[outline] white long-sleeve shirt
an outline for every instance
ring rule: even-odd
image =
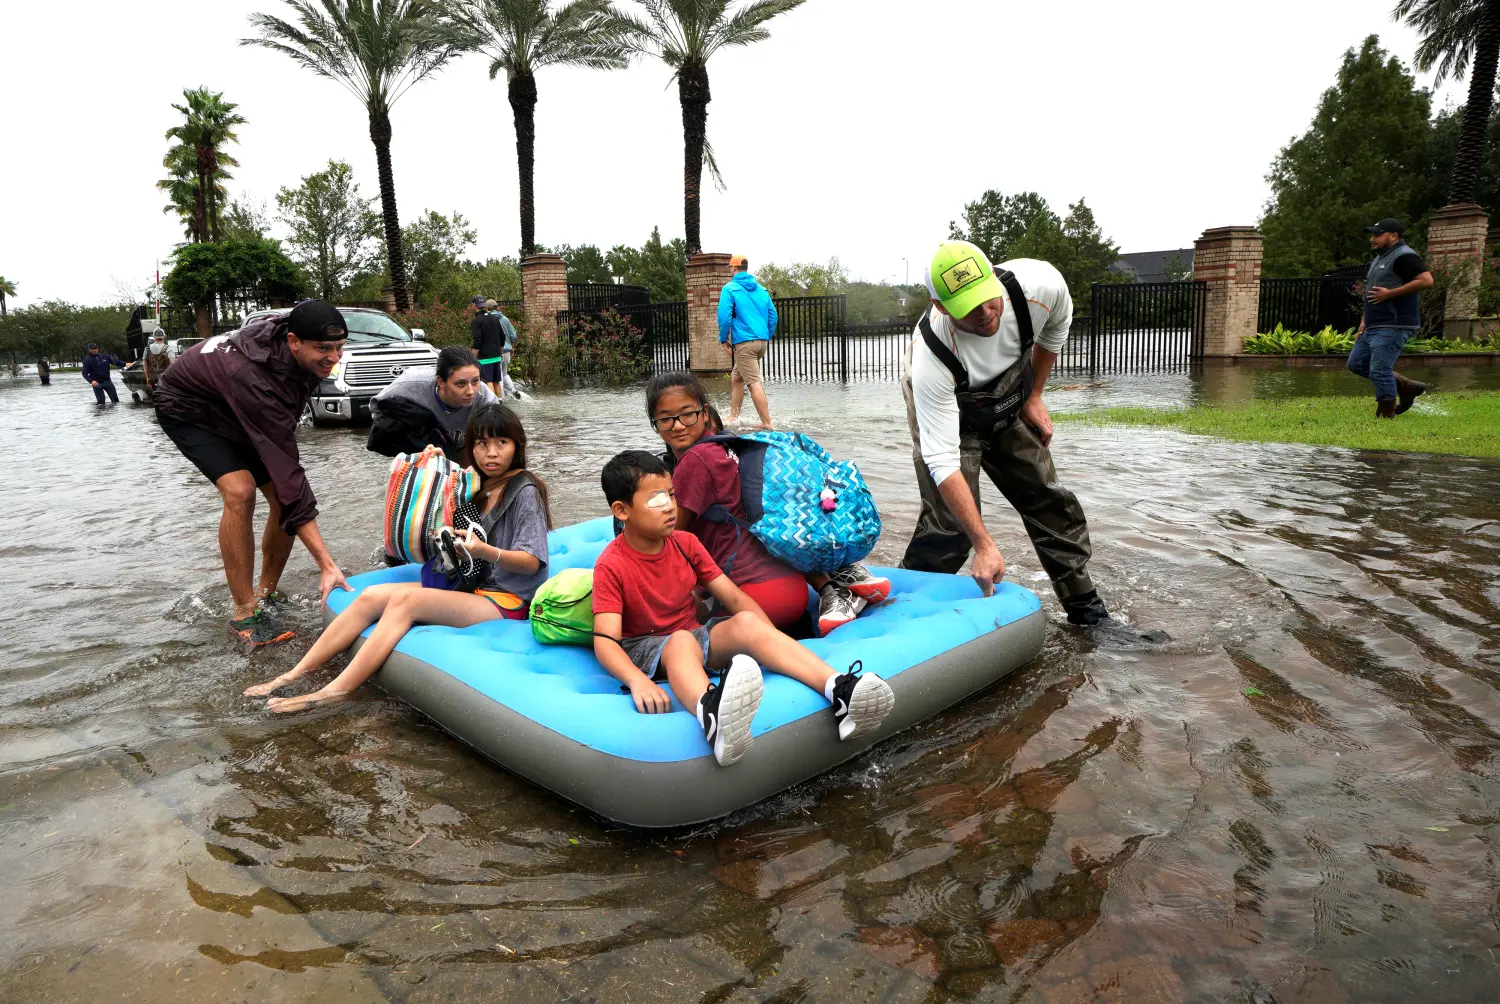
[[[960,469],[959,413],[953,375],[926,345],[918,326],[914,331],[911,371],[914,402],[923,459],[937,484]],[[1051,352],[1061,352],[1072,321],[1072,300],[1064,278],[1052,264],[1034,259],[1013,259],[995,267],[1012,271],[1026,295],[1036,343]],[[935,335],[951,348],[968,371],[971,388],[984,385],[1014,364],[1020,358],[1020,331],[1007,294],[998,330],[994,336],[982,337],[959,331],[948,316],[934,308],[928,314]]]

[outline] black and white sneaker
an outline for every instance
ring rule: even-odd
[[[876,731],[894,707],[894,695],[889,685],[878,676],[862,676],[862,662],[856,660],[850,667],[848,672],[835,677],[832,696],[833,709],[841,741]]]
[[[717,686],[711,684],[698,703],[697,716],[719,766],[729,766],[742,758],[752,747],[751,723],[762,698],[764,685],[760,667],[750,656],[738,655],[733,658]]]

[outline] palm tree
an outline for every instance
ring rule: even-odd
[[[438,8],[429,0],[286,0],[296,16],[297,25],[268,14],[251,14],[251,23],[259,29],[262,37],[242,40],[242,44],[262,46],[283,53],[312,72],[339,82],[363,103],[368,115],[370,136],[376,151],[384,227],[393,294],[399,311],[410,307],[390,154],[391,129],[390,108],[410,87],[443,67],[457,53],[457,46],[437,22]]]
[[[237,104],[224,101],[222,93],[211,92],[205,88],[183,90],[187,104],[171,106],[184,115],[184,122],[166,131],[166,138],[178,140],[181,145],[191,150],[197,182],[195,194],[195,220],[196,238],[199,242],[217,240],[218,196],[223,193],[217,182],[224,167],[238,166],[237,161],[220,148],[227,143],[238,141],[233,128],[248,121],[235,112]],[[174,168],[174,152],[170,150],[163,166]]]
[[[770,37],[764,22],[801,5],[805,0],[752,0],[730,15],[731,0],[639,0],[650,18],[649,24],[632,18],[633,49],[658,55],[673,71],[678,84],[684,131],[684,197],[686,245],[688,255],[700,253],[700,185],[705,158],[707,106],[711,99],[707,62],[720,48],[750,44]],[[710,171],[717,175],[710,150],[707,157]]]
[[[490,79],[505,71],[516,136],[518,167],[522,258],[535,254],[535,226],[533,186],[535,128],[533,115],[539,97],[534,72],[548,65],[572,65],[603,69],[625,68],[630,50],[624,39],[634,26],[617,15],[608,0],[573,0],[552,11],[551,0],[451,0],[447,20],[462,48],[490,56]]]
[[[1434,84],[1440,84],[1450,73],[1458,80],[1469,70],[1469,91],[1450,183],[1449,205],[1472,203],[1478,180],[1484,140],[1495,91],[1497,60],[1500,56],[1500,0],[1399,0],[1392,14],[1394,20],[1405,21],[1423,35],[1416,52],[1416,67],[1425,72],[1437,66]]]
[[[199,243],[208,241],[209,235],[199,231],[199,183],[196,171],[196,157],[192,147],[180,142],[169,148],[162,163],[169,175],[155,184],[168,196],[168,204],[162,208],[164,213],[175,213],[183,223],[185,235],[190,242]],[[225,159],[233,163],[232,158],[222,158],[210,193],[214,206],[221,205],[227,197],[227,192],[221,182],[231,176],[223,165]]]
[[[0,317],[7,316],[7,312],[6,297],[16,297],[17,292],[15,283],[0,276]]]

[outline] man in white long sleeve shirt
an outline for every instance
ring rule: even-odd
[[[940,246],[928,268],[927,283],[933,305],[915,330],[902,380],[921,498],[921,515],[902,562],[906,568],[955,574],[974,551],[971,573],[986,596],[1004,575],[1004,560],[980,517],[978,476],[981,468],[1019,514],[1071,623],[1119,634],[1164,641],[1162,632],[1136,633],[1110,616],[1086,569],[1091,553],[1087,520],[1075,495],[1059,483],[1048,447],[1054,430],[1041,394],[1072,321],[1072,300],[1064,278],[1052,264],[1032,259],[1012,259],[995,271],[982,250],[969,242],[951,241]]]

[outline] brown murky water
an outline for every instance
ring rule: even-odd
[[[0,1001],[756,1001],[1318,1001],[1492,1000],[1500,966],[1500,787],[1500,463],[1219,442],[1157,432],[1064,427],[1055,454],[1094,524],[1096,575],[1110,602],[1138,621],[1167,627],[1177,641],[1158,652],[1098,651],[1058,625],[1040,658],[1005,682],[822,778],[713,826],[656,836],[623,831],[505,774],[375,689],[345,706],[287,719],[271,719],[238,692],[288,666],[318,624],[313,567],[299,551],[288,576],[304,637],[284,652],[243,655],[224,636],[227,599],[214,554],[215,496],[139,408],[96,411],[85,389],[61,378],[50,388],[0,382],[0,446],[12,463],[0,495]],[[916,513],[908,446],[893,385],[772,389],[777,413],[863,465],[888,521],[878,560],[896,560]],[[563,523],[600,512],[596,470],[615,448],[651,443],[636,392],[557,395],[532,401],[523,412]],[[332,549],[348,568],[367,568],[376,552],[384,467],[353,432],[307,430],[303,441]],[[1054,395],[1056,408],[1244,393],[1176,378],[1119,379]],[[986,499],[1014,579],[1044,587],[1015,515]]]

